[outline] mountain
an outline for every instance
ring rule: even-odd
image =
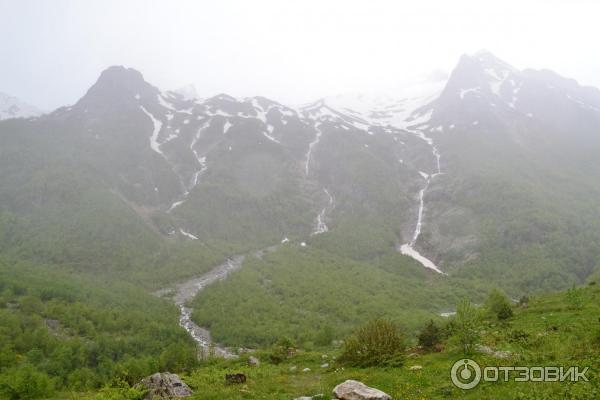
[[[463,56],[444,84],[422,83],[409,95],[345,95],[322,99],[300,109],[306,121],[311,121],[317,132],[311,146],[308,177],[325,190],[316,222],[326,221],[327,233],[311,236],[306,248],[290,245],[263,261],[253,262],[222,285],[212,287],[196,299],[194,317],[200,325],[211,326],[216,338],[234,346],[246,343],[263,345],[285,336],[311,341],[332,326],[341,332],[361,321],[360,315],[387,315],[410,327],[419,312],[441,312],[463,294],[476,299],[488,285],[500,286],[515,298],[528,293],[565,288],[598,276],[600,253],[599,163],[594,155],[599,149],[597,91],[547,71],[518,70],[485,51]],[[351,292],[352,302],[341,295]],[[426,273],[432,270],[448,275]]]
[[[369,298],[372,290],[387,294],[385,303],[405,319],[445,311],[459,294],[477,294],[491,285],[500,286],[516,297],[529,292],[563,288],[585,280],[597,271],[600,258],[600,167],[596,155],[600,147],[600,92],[548,71],[520,70],[484,51],[462,56],[449,76],[418,82],[390,95],[373,94],[329,96],[295,109],[263,97],[237,98],[224,94],[202,99],[185,91],[163,91],[147,82],[139,71],[119,66],[108,67],[77,103],[34,119],[10,119],[0,123],[0,249],[17,258],[68,266],[80,273],[108,274],[152,287],[203,272],[225,258],[275,247],[266,266],[249,261],[245,279],[232,279],[202,297],[238,305],[243,315],[252,315],[250,295],[274,305],[297,299],[287,305],[290,316],[308,308],[309,297],[318,297],[341,315],[339,299],[326,288],[335,281],[341,292],[351,292],[366,303],[351,310],[375,312],[383,302]],[[212,318],[223,318],[221,336],[234,325],[232,313],[198,317],[212,325]],[[313,283],[296,296],[298,282]],[[351,314],[342,319],[349,329],[355,321]],[[320,306],[311,311],[316,321],[322,318]],[[414,302],[402,303],[408,295]]]
[[[40,110],[33,106],[22,101],[17,98],[0,92],[0,120],[11,118],[24,118],[37,116],[43,113]]]

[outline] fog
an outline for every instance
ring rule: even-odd
[[[75,102],[107,66],[117,64],[139,69],[151,83],[168,90],[193,82],[202,97],[224,92],[236,96],[262,95],[292,104],[304,103],[322,96],[355,91],[390,91],[406,82],[439,70],[449,72],[461,54],[485,48],[519,68],[549,68],[589,85],[600,86],[600,56],[590,45],[600,34],[600,27],[597,23],[600,5],[593,1],[421,1],[417,2],[391,1],[306,0],[301,2],[264,1],[136,1],[0,0],[0,91],[16,96],[46,110]]]

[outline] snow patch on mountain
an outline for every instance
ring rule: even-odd
[[[22,101],[15,97],[2,93],[0,93],[0,120],[12,118],[25,118],[38,116],[42,114],[40,110],[33,106]]]
[[[197,91],[194,85],[193,84],[189,84],[181,87],[177,89],[173,90],[173,92],[181,96],[183,100],[198,100],[199,98]]]
[[[179,230],[181,234],[190,239],[194,240],[198,240],[198,237],[188,232],[187,232],[180,228]]]
[[[158,141],[158,136],[162,128],[162,122],[154,117],[150,112],[148,112],[144,106],[140,106],[140,108],[151,120],[153,124],[153,131],[150,137],[150,145],[151,149],[166,159],[166,155],[162,152],[160,148],[160,144]]]

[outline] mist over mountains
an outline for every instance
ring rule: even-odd
[[[15,216],[16,232],[35,242],[36,234],[27,229],[21,218],[45,218],[52,208],[93,212],[82,200],[87,195],[104,197],[100,209],[110,204],[114,211],[129,214],[131,235],[136,240],[198,240],[199,244],[223,243],[246,250],[289,240],[291,245],[312,240],[354,242],[352,258],[368,258],[386,249],[411,244],[404,252],[426,266],[452,274],[495,276],[501,282],[516,273],[517,287],[558,286],[584,279],[597,269],[597,225],[589,215],[598,211],[598,165],[595,155],[599,145],[600,92],[546,70],[517,70],[485,50],[472,55],[463,55],[446,81],[421,82],[394,96],[338,95],[296,108],[258,96],[238,99],[224,94],[199,100],[194,88],[164,92],[145,81],[140,71],[117,66],[108,68],[76,104],[33,119],[13,119],[1,123],[3,171],[1,181],[4,214]],[[51,237],[73,223],[72,215],[54,218]],[[531,270],[521,263],[531,257],[540,262],[551,256],[554,261],[543,268]],[[110,226],[101,232],[88,225],[89,240],[98,243],[99,235],[111,236]],[[76,193],[62,193],[66,173],[77,185]],[[355,232],[366,229],[372,232],[368,241]],[[504,265],[500,268],[487,258],[502,257]],[[555,261],[568,255],[569,263]]]

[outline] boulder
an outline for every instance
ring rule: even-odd
[[[333,398],[341,400],[391,400],[391,396],[377,389],[371,388],[361,382],[353,380],[348,380],[336,386],[333,390]]]
[[[181,379],[178,375],[166,372],[164,373],[156,373],[143,379],[136,387],[143,390],[148,390],[143,400],[179,398],[188,397],[193,394],[192,390]]]
[[[245,374],[240,373],[237,373],[233,374],[226,374],[225,376],[225,380],[227,384],[242,384],[246,382],[247,378]]]
[[[251,366],[259,366],[260,364],[260,363],[259,359],[253,356],[250,356],[248,359],[248,365]]]

